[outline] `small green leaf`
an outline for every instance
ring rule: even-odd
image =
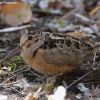
[[[61,18],[58,22],[62,28],[64,25],[64,20],[62,19]]]

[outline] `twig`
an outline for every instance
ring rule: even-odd
[[[0,86],[5,86],[10,85],[6,82],[10,80],[11,80],[11,79],[25,71],[27,71],[31,68],[27,68],[29,69],[23,70],[21,72],[21,70],[17,73],[12,75],[12,76],[8,78],[3,82],[0,84]],[[17,71],[16,70],[16,72],[17,72]],[[6,83],[7,83],[7,84],[6,85]]]
[[[22,93],[13,87],[10,87],[10,88],[18,93],[18,94],[23,95],[23,93]]]
[[[36,76],[40,78],[41,78],[40,75],[39,75],[36,73],[30,70],[30,72],[33,73],[31,74]]]
[[[22,66],[23,67],[10,73],[10,75],[12,75],[19,72],[22,73],[22,72],[30,70],[31,68],[25,65],[25,66],[26,67]]]
[[[14,2],[5,1],[1,0],[3,1],[0,1],[0,4],[16,4],[18,2],[12,1]]]
[[[77,80],[76,80],[68,86],[67,85],[67,90],[69,88],[81,80],[85,77],[93,72],[95,70],[92,70],[88,72],[82,76]]]
[[[83,24],[90,25],[90,24],[94,24],[95,22],[95,21],[88,18],[83,15],[81,15],[77,13],[75,13],[74,16],[77,20],[79,22]]]
[[[0,29],[0,33],[2,33],[5,32],[3,33],[8,32],[12,32],[20,30],[31,27],[33,26],[29,24],[30,25],[26,25],[15,27],[7,27],[9,28]]]
[[[4,87],[10,86],[16,84],[20,82],[20,80],[17,80],[19,81],[9,83],[3,84],[5,83],[0,84],[0,88],[1,86]]]
[[[5,58],[0,61],[0,65],[1,64],[5,61],[19,53],[21,50],[19,45],[9,53]]]

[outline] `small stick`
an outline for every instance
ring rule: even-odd
[[[74,16],[77,20],[79,22],[83,24],[90,25],[91,24],[95,24],[95,21],[88,18],[84,16],[77,13],[75,13]]]
[[[71,87],[73,85],[81,80],[85,77],[93,72],[95,70],[92,70],[88,72],[82,76],[77,80],[76,80],[68,86],[67,85],[67,89]]]
[[[0,60],[0,64],[1,64],[5,61],[19,53],[21,50],[19,45],[9,53],[4,59]]]
[[[2,29],[0,29],[0,33],[11,32],[17,31],[31,27],[33,26],[29,24],[27,25],[18,26],[14,27],[10,27]]]

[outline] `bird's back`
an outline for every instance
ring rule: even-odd
[[[28,40],[26,40],[28,45],[26,46],[24,42],[23,51],[23,58],[26,62],[27,63],[32,66],[32,68],[41,73],[46,74],[52,74],[63,73],[67,71],[68,72],[74,70],[72,69],[77,69],[78,67],[84,63],[89,62],[87,61],[92,61],[94,57],[95,52],[95,48],[93,43],[88,41],[86,41],[83,39],[78,39],[74,37],[64,34],[60,34],[44,32],[39,32],[41,33],[35,33],[35,37],[31,35],[31,38]],[[37,40],[35,41],[34,42],[34,37]],[[26,37],[28,39],[30,35]],[[38,46],[36,48],[36,42]],[[23,42],[22,43],[23,45]],[[28,44],[29,43],[31,44]]]
[[[43,46],[42,47],[43,51],[44,49],[44,56],[45,60],[49,63],[53,63],[59,65],[72,65],[76,66],[81,65],[81,64],[86,62],[87,61],[93,60],[94,52],[94,47],[90,45],[92,44],[87,43],[84,40],[75,38],[68,35],[58,34],[52,34],[47,37],[46,36],[46,41],[45,41]]]

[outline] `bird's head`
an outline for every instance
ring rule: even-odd
[[[20,47],[23,49],[30,47],[32,44],[38,41],[38,36],[33,32],[32,31],[30,32],[27,30],[26,29],[20,40]]]

